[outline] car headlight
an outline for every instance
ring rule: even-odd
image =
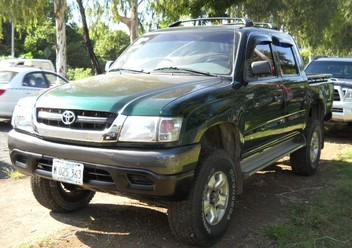
[[[346,90],[344,98],[345,101],[352,101],[352,89],[349,88],[347,89]]]
[[[36,97],[27,97],[20,99],[15,107],[15,108],[12,115],[11,123],[14,129],[19,129],[28,132],[33,133],[34,131],[32,125],[32,118],[35,104],[36,100]]]
[[[164,117],[157,117],[135,116],[129,116],[124,123],[120,134],[119,141],[140,142],[165,142],[178,141],[180,133],[182,124],[182,118]]]

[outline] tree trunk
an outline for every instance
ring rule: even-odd
[[[64,16],[66,9],[67,5],[66,4],[66,0],[54,0],[54,11],[56,27],[56,37],[57,41],[56,48],[56,70],[58,74],[63,76],[66,77],[67,73],[67,65],[66,60],[67,62],[66,45],[66,31],[65,16]]]
[[[131,14],[130,31],[130,35],[131,43],[135,40],[137,39],[138,35],[138,0],[133,0],[132,3]]]
[[[87,50],[88,50],[91,63],[95,73],[95,75],[100,74],[102,74],[102,71],[97,58],[94,52],[94,51],[89,34],[88,26],[87,26],[85,10],[82,3],[82,0],[76,0],[79,6],[80,14],[81,14],[82,22],[83,34]]]
[[[138,38],[138,26],[139,22],[138,15],[138,0],[132,0],[131,3],[131,17],[129,17],[123,16],[119,14],[118,4],[114,5],[116,10],[115,9],[115,14],[118,18],[118,20],[125,24],[128,28],[130,32],[130,39],[131,43]]]

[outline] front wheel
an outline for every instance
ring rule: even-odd
[[[86,190],[82,189],[77,186],[70,184],[63,183],[35,176],[31,177],[31,185],[32,191],[37,201],[43,206],[47,208],[56,212],[69,212],[77,210],[87,206],[96,193],[94,191]]]
[[[171,202],[169,205],[168,216],[170,227],[174,236],[181,241],[193,245],[209,246],[216,242],[225,232],[233,212],[235,200],[235,168],[233,162],[226,152],[221,150],[217,150],[201,158],[198,164],[198,169],[196,172],[194,185],[187,199],[182,201]]]
[[[292,169],[296,174],[309,176],[314,174],[317,170],[320,158],[323,137],[322,136],[322,123],[318,120],[314,120],[309,125],[306,131],[306,136],[307,142],[306,146],[298,150],[290,155],[290,161]]]

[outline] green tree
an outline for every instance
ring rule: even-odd
[[[55,45],[56,39],[55,28],[51,20],[48,19],[41,24],[36,27],[36,29],[32,29],[26,36],[24,44],[24,53],[31,52],[35,58],[45,58],[49,59],[55,63],[56,58],[55,53]],[[44,54],[45,49],[50,51],[49,57],[46,57]]]
[[[50,53],[49,59],[55,64],[56,58],[55,48],[56,42],[55,26],[51,20],[47,20],[36,28],[30,31],[26,37],[24,43],[24,48],[20,53],[32,53],[35,58],[48,58],[44,55],[44,51],[49,49]],[[87,68],[91,67],[88,55],[82,35],[82,30],[75,23],[71,23],[66,26],[67,50],[67,66],[71,68]]]
[[[67,64],[69,68],[91,68],[91,65],[87,50],[85,44],[84,40],[82,36],[82,31],[80,27],[75,23],[71,23],[68,25],[66,25],[67,39]]]
[[[126,48],[129,44],[130,42],[129,37],[124,31],[116,30],[112,31],[108,29],[105,29],[104,33],[98,37],[96,38],[95,47],[96,54],[103,60],[107,61],[108,60],[115,60]]]
[[[9,56],[11,53],[11,23],[7,22],[3,23],[2,30],[2,39],[0,39],[0,56]],[[23,53],[23,47],[24,41],[26,37],[26,33],[20,34],[17,32],[15,32],[15,56],[16,54],[18,55]]]
[[[28,30],[35,26],[47,17],[46,15],[46,11],[49,5],[49,0],[28,0],[24,1],[20,0],[10,0],[12,1],[4,0],[0,0],[0,39],[2,36],[2,26],[4,22],[12,22],[15,26],[18,31]]]
[[[324,54],[338,56],[348,56],[351,52],[351,41],[352,19],[351,15],[352,9],[352,2],[349,0],[271,0],[259,2],[254,0],[245,0],[240,4],[231,8],[234,16],[246,16],[250,19],[257,21],[273,22],[282,30],[291,33],[297,40],[300,45],[310,51],[311,55]]]

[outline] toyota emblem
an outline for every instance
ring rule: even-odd
[[[67,110],[65,111],[64,111],[61,117],[62,122],[66,125],[70,125],[74,123],[76,119],[76,117],[74,113],[74,112]]]

